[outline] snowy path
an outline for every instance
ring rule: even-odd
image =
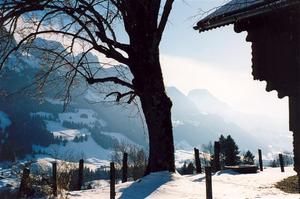
[[[213,185],[213,198],[216,199],[283,199],[300,199],[300,194],[287,194],[274,187],[274,183],[275,183],[287,177],[295,174],[292,168],[286,168],[286,173],[281,173],[279,168],[267,168],[263,172],[256,174],[236,174],[232,172],[219,172],[212,177]],[[167,172],[161,172],[157,173],[152,173],[151,175],[144,177],[141,181],[124,183],[116,185],[116,191],[117,193],[116,198],[127,199],[137,199],[150,198],[154,199],[158,198],[167,199],[205,199],[205,176],[202,174],[191,176],[182,176],[178,174],[171,174]],[[91,190],[70,192],[70,199],[84,199],[109,198],[109,187],[103,187],[105,188]]]

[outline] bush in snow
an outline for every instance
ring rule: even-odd
[[[183,166],[179,169],[178,168],[178,172],[182,175],[186,175],[193,174],[195,170],[195,168],[192,162],[191,162],[187,164],[187,162],[184,162]]]
[[[136,180],[140,178],[144,175],[146,169],[147,163],[147,158],[148,160],[147,154],[144,149],[138,147],[127,143],[125,141],[115,144],[112,155],[112,159],[116,164],[116,178],[121,178],[122,170],[121,171],[123,155],[125,153],[129,154],[128,155],[128,177],[134,179],[132,180]]]

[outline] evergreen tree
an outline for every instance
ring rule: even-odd
[[[85,135],[84,137],[84,141],[88,141],[88,135]]]
[[[190,162],[187,167],[187,174],[193,174],[195,169],[195,168],[192,162]]]
[[[233,138],[229,135],[225,138],[222,134],[219,139],[219,140],[221,147],[221,159],[223,163],[223,165],[231,166],[234,165],[238,165],[240,162],[240,157],[237,155],[240,153],[238,147],[235,142]]]
[[[67,146],[66,145],[68,141],[69,140],[63,139],[62,144],[63,142],[63,146]]]
[[[248,150],[244,155],[243,159],[243,163],[246,164],[248,164],[253,165],[254,163],[254,158],[255,156]]]
[[[79,140],[78,136],[74,136],[76,137],[73,139],[73,142],[78,143],[79,141]]]
[[[3,143],[2,145],[1,143],[0,152],[0,160],[3,161],[3,160],[14,161],[15,159],[15,154],[13,148],[13,146],[7,143]]]
[[[53,134],[48,131],[45,123],[42,119],[38,118],[33,118],[27,113],[21,113],[20,111],[18,115],[11,115],[12,120],[12,124],[6,129],[5,139],[4,139],[2,144],[1,151],[2,151],[0,155],[2,159],[9,160],[16,158],[21,158],[28,154],[32,153],[32,145],[36,145],[47,146],[55,141]]]

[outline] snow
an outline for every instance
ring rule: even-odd
[[[66,140],[70,141],[75,140],[73,139],[77,136],[86,135],[90,134],[87,129],[80,129],[82,130],[74,129],[70,129],[66,130],[62,130],[58,132],[52,132],[55,138],[56,137],[60,137]]]
[[[10,127],[11,121],[7,115],[7,114],[1,111],[0,112],[0,129],[5,130],[9,125]]]
[[[48,131],[52,132],[55,137],[63,137],[61,138],[69,141],[65,145],[59,144],[53,144],[47,147],[45,147],[34,145],[33,148],[34,151],[46,153],[49,156],[54,157],[60,159],[67,159],[78,160],[84,158],[86,162],[91,164],[97,168],[103,166],[108,166],[111,158],[111,150],[107,150],[98,145],[90,135],[90,132],[86,129],[70,129],[64,128],[60,122],[50,121],[46,120],[46,124]],[[73,142],[75,137],[82,135],[87,135],[88,137],[87,141],[79,142]]]
[[[0,165],[0,189],[6,187],[17,187],[19,186],[19,182],[17,178],[17,176],[11,174],[13,173],[12,169],[3,169]]]
[[[183,150],[176,150],[175,153],[175,164],[176,168],[181,168],[184,163],[185,162],[190,163],[188,162],[193,162],[194,160],[194,151],[190,150],[191,151]]]
[[[49,120],[45,120],[46,124],[46,126],[47,130],[48,130],[53,133],[53,132],[67,130],[67,128],[63,127],[60,122],[51,121]]]
[[[85,187],[91,187],[93,189],[97,189],[109,186],[109,180],[95,180],[85,183]]]
[[[62,100],[50,98],[49,97],[45,97],[45,100],[50,103],[56,105],[63,105],[64,103]]]
[[[22,168],[23,164],[18,164],[10,162],[8,162],[2,161],[4,162],[0,162],[0,191],[3,190],[7,189],[5,188],[11,189],[18,188],[19,186],[20,181],[19,174]]]
[[[175,153],[175,164],[176,168],[179,168],[183,166],[184,162],[190,163],[188,162],[194,162],[194,150],[176,150]],[[199,154],[200,158],[208,160],[210,159],[210,155],[206,153],[199,151]]]
[[[91,127],[93,127],[97,121],[98,122],[104,127],[105,125],[106,127],[106,123],[104,120],[100,119],[97,118],[97,113],[94,111],[90,109],[77,109],[76,112],[72,112],[62,113],[59,114],[59,118],[61,122],[66,121],[70,122],[79,123],[85,124]],[[84,115],[86,116],[83,116]]]
[[[84,135],[88,135],[90,134],[88,130],[87,129],[83,129],[77,130],[79,129],[68,129],[62,126],[61,123],[57,122],[51,121],[46,120],[46,126],[49,131],[56,137],[60,137],[63,139],[70,141],[75,140],[73,139],[77,136]]]
[[[104,131],[100,132],[105,135],[111,136],[113,138],[117,139],[119,143],[124,143],[136,146],[137,147],[142,148],[142,146],[134,142],[127,137],[120,133],[112,132],[102,132]]]
[[[87,157],[86,162],[92,165],[96,168],[99,168],[105,166],[105,167],[109,167],[110,163],[109,159],[103,160],[92,157],[93,158],[88,158]],[[111,156],[111,151],[107,150],[107,154],[108,152],[107,156]]]
[[[86,159],[88,163],[90,163],[96,166],[96,167],[105,166],[109,165],[109,161],[111,157],[111,151],[103,148],[96,143],[93,138],[89,136],[87,141],[80,142],[76,142],[76,143],[72,141],[67,142],[65,146],[61,145],[55,144],[50,145],[49,147],[33,146],[34,151],[40,151],[44,152],[52,157],[54,157],[60,159],[65,159],[78,160],[82,158]]]
[[[44,112],[40,111],[41,112],[34,112],[30,113],[30,116],[34,117],[35,116],[47,118],[54,118],[54,115],[53,114],[48,112]]]
[[[64,160],[53,158],[45,156],[41,156],[36,158],[36,163],[35,161],[32,165],[31,163],[30,171],[33,173],[41,173],[42,171],[46,172],[45,171],[50,173],[52,170],[52,164],[53,162],[57,162],[58,166],[68,164],[75,168],[78,166],[79,159],[74,161]],[[102,164],[96,165],[91,163],[87,161],[84,162],[84,167],[88,168],[92,170],[96,170],[98,168],[107,167],[108,169],[109,165],[109,162],[107,161],[102,161]]]
[[[227,170],[217,173],[212,176],[213,198],[218,199],[252,199],[256,198],[265,199],[300,199],[300,194],[291,194],[285,193],[274,187],[274,183],[275,183],[287,177],[295,174],[292,168],[288,167],[284,173],[280,173],[280,168],[269,168],[260,173],[254,174],[237,174]],[[129,199],[136,199],[149,198],[158,199],[162,198],[167,199],[188,199],[205,198],[206,196],[205,178],[204,174],[194,175],[182,176],[177,173],[161,172],[153,173],[137,181],[118,184],[116,186],[116,198]],[[94,189],[82,191],[74,191],[69,193],[69,199],[84,199],[109,198],[109,186]]]
[[[64,145],[53,144],[47,147],[33,146],[33,149],[38,152],[46,153],[48,157],[54,157],[60,159],[69,159],[78,160],[84,158],[86,162],[94,166],[94,168],[98,168],[104,166],[109,166],[109,161],[111,158],[112,151],[103,148],[95,142],[93,138],[90,135],[92,134],[86,129],[68,129],[62,126],[62,122],[60,122],[45,120],[47,129],[56,137],[60,137],[64,139],[69,141]],[[75,113],[63,113],[58,116],[62,120],[72,119],[69,121],[77,122],[81,122],[85,119],[88,119],[82,123],[91,124],[97,120],[99,121],[99,119],[95,118],[96,114],[95,112],[88,109],[80,109]],[[118,140],[118,141],[127,143],[141,148],[141,146],[137,144],[125,136],[119,133],[111,132],[100,132],[102,133]],[[81,142],[73,142],[75,137],[81,135],[88,135],[88,140]],[[81,118],[80,115],[84,113],[89,117],[85,118]]]

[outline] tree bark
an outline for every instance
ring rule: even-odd
[[[171,111],[172,103],[170,99],[166,94],[159,59],[159,52],[158,47],[146,47],[141,45],[142,49],[136,51],[132,56],[132,64],[130,68],[134,77],[133,82],[134,87],[140,98],[142,108],[148,129],[149,143],[149,156],[148,165],[146,170],[146,174],[152,172],[163,171],[167,170],[171,172],[175,172],[174,153],[173,132],[171,118]]]
[[[164,92],[154,94],[152,93],[143,94],[141,97],[141,102],[145,117],[148,129],[149,139],[149,158],[146,173],[161,171],[167,170],[171,172],[175,172],[174,157],[174,151],[173,136],[171,120],[171,108],[172,104],[171,101]]]
[[[147,125],[149,138],[149,158],[146,173],[169,170],[167,171],[175,172],[174,153],[173,135],[171,117],[171,111],[172,103],[165,90],[159,57],[159,46],[164,28],[168,18],[169,13],[172,7],[173,0],[167,0],[163,10],[164,10],[159,22],[160,1],[126,1],[126,8],[128,12],[124,15],[124,26],[129,37],[129,43],[128,57],[129,63],[128,65],[134,77],[132,82],[134,90],[139,97]]]

